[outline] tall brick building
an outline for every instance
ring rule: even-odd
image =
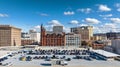
[[[47,32],[43,26],[41,24],[41,38],[40,45],[43,46],[65,46],[65,33],[63,32]]]

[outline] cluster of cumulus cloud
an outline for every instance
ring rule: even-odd
[[[93,8],[80,8],[75,10],[77,11],[73,11],[72,8],[67,8],[67,10],[66,10],[62,13],[66,16],[72,16],[76,14],[77,13],[82,13],[89,14],[94,12],[98,12],[100,13],[99,16],[100,17],[104,19],[100,21],[100,19],[95,17],[87,17],[81,20],[75,19],[71,20],[67,22],[60,22],[60,20],[54,19],[56,20],[51,20],[46,23],[48,24],[43,26],[47,29],[46,30],[52,31],[53,26],[63,26],[64,31],[66,32],[70,32],[70,28],[74,26],[74,27],[79,26],[89,26],[89,25],[93,26],[94,32],[95,33],[105,33],[111,31],[116,32],[120,31],[119,28],[120,30],[119,24],[120,26],[120,18],[116,17],[113,17],[113,14],[109,12],[113,10],[111,9],[113,8],[111,8],[104,4],[96,4],[95,6],[99,8],[96,10],[91,9]],[[116,9],[119,13],[120,11],[120,3],[116,3],[115,5],[114,3],[114,7],[116,7]],[[45,13],[41,13],[40,15],[43,16],[49,16],[49,15]],[[36,29],[40,29],[40,25],[37,25],[33,28]],[[108,14],[102,14],[102,12],[108,12],[110,13]],[[109,20],[109,22],[104,22],[104,20]],[[67,23],[68,24],[63,24],[63,23]]]

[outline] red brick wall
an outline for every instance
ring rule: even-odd
[[[64,46],[65,44],[65,33],[64,32],[61,34],[56,34],[54,33],[50,34],[46,34],[45,28],[44,30],[42,26],[41,29],[42,27],[41,32],[41,45],[44,46]]]
[[[21,45],[30,45],[34,43],[34,40],[21,40]]]
[[[94,43],[92,46],[93,49],[103,49],[105,45],[103,44],[98,44]]]

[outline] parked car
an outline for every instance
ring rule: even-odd
[[[1,63],[0,63],[1,66],[3,64]]]
[[[52,58],[48,57],[44,60],[49,61],[51,61],[51,59]]]
[[[120,57],[116,57],[113,59],[120,61]]]
[[[92,60],[90,57],[84,57],[85,60],[93,61]]]
[[[20,57],[19,60],[22,61],[26,61],[26,57],[22,56],[24,57]]]
[[[12,55],[10,53],[8,56],[12,57]]]
[[[71,61],[71,58],[67,58],[66,61]]]
[[[64,61],[61,61],[61,65],[64,66],[64,65],[68,65],[68,62]]]
[[[27,58],[26,56],[26,61],[31,61],[32,59],[31,55],[30,57],[29,55]]]

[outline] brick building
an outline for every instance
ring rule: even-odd
[[[93,41],[92,48],[95,49],[103,49],[106,45],[105,46],[104,42],[100,41],[95,41],[94,43]]]
[[[43,46],[65,46],[65,33],[63,32],[47,32],[43,26],[41,24],[41,39],[40,43],[41,41],[40,45]]]
[[[27,38],[22,38],[21,41],[22,46],[26,45],[30,45],[34,44],[35,41],[33,39]]]

